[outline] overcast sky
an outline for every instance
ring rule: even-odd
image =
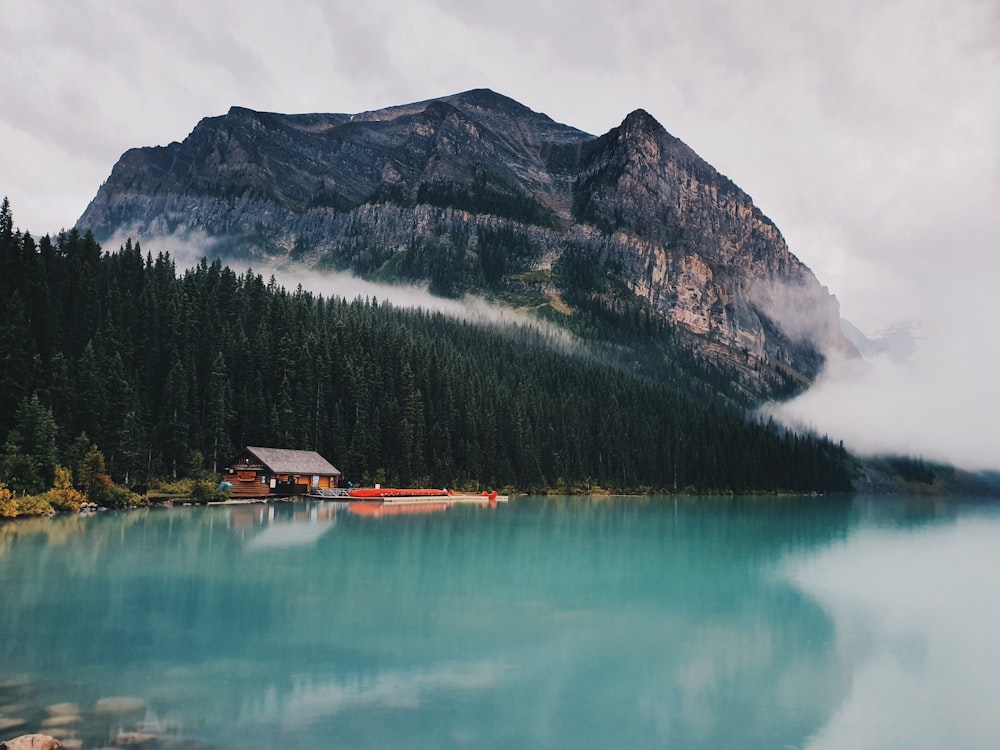
[[[900,321],[919,321],[924,339],[908,371],[893,362],[847,382],[830,380],[793,408],[794,415],[822,431],[848,432],[848,443],[898,443],[901,434],[922,455],[1000,467],[1000,369],[996,347],[1000,324],[995,301],[1000,264],[1000,4],[995,0],[756,0],[508,0],[504,4],[452,0],[286,1],[281,4],[230,0],[0,0],[0,192],[11,199],[16,224],[39,235],[72,226],[126,148],[183,140],[200,118],[224,113],[233,105],[280,112],[357,112],[488,86],[556,119],[598,135],[615,126],[632,110],[642,107],[750,194],[782,231],[791,248],[839,298],[843,314],[869,335]],[[913,435],[915,421],[937,423],[950,434],[965,436],[960,450],[925,429]],[[892,425],[910,416],[902,434]]]

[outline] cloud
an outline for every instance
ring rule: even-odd
[[[904,453],[975,470],[1000,469],[1000,400],[995,393],[1000,377],[1000,352],[995,345],[995,333],[1000,322],[995,298],[1000,269],[984,249],[993,247],[985,227],[995,221],[994,236],[1000,236],[1000,220],[992,218],[955,227],[953,237],[941,244],[935,262],[924,261],[937,270],[936,280],[930,268],[920,287],[921,307],[895,310],[902,316],[907,312],[922,311],[913,355],[901,360],[893,350],[864,362],[847,363],[834,355],[815,385],[793,401],[768,408],[779,420],[794,426],[805,426],[844,441],[849,449],[863,454]]]
[[[770,405],[765,410],[787,425],[819,432],[844,441],[848,449],[865,455],[884,454],[904,454],[947,463],[973,470],[1000,469],[1000,401],[993,396],[1000,374],[997,352],[988,341],[955,335],[952,330],[931,329],[918,343],[913,356],[901,360],[890,352],[867,361],[832,358],[816,384],[791,402]]]
[[[821,349],[841,354],[850,352],[850,347],[845,345],[839,325],[839,311],[836,299],[823,287],[814,280],[807,279],[793,282],[775,279],[751,280],[748,293],[750,301],[776,323],[782,332],[792,341],[808,340]]]
[[[115,9],[87,0],[62,9],[20,4],[5,5],[3,62],[18,74],[0,82],[5,107],[0,124],[38,142],[33,148],[5,150],[2,165],[17,217],[36,234],[72,224],[125,149],[183,139],[201,117],[223,114],[232,104],[277,111],[361,111],[488,85],[560,120],[598,134],[618,124],[626,112],[641,106],[749,192],[784,231],[791,247],[839,297],[847,316],[869,331],[899,320],[871,291],[889,290],[907,318],[918,317],[929,229],[964,222],[997,202],[999,100],[986,94],[1000,87],[995,6],[980,0],[890,0],[875,5],[856,0],[821,7],[770,0],[750,6],[730,0],[703,3],[599,2],[578,4],[511,2],[501,12],[453,0],[379,1],[364,5],[293,0],[280,12],[256,3],[137,2]],[[64,180],[64,166],[71,162],[73,200],[50,204],[47,193]],[[45,54],[37,54],[39,38],[46,38]]]
[[[257,3],[138,0],[114,7],[96,0],[53,4],[0,1],[0,101],[0,193],[10,197],[16,223],[37,235],[73,225],[125,149],[182,140],[202,117],[224,114],[233,104],[277,112],[358,112],[487,85],[565,123],[598,135],[617,125],[626,113],[641,106],[751,195],[783,232],[790,248],[839,299],[844,316],[869,333],[907,320],[922,320],[932,331],[909,372],[875,367],[861,384],[845,391],[828,376],[805,417],[823,431],[891,443],[893,424],[913,426],[916,412],[929,416],[913,445],[929,454],[956,455],[970,444],[977,455],[989,449],[997,364],[984,342],[1000,322],[991,285],[1000,275],[996,238],[1000,233],[1000,64],[1000,8],[989,0],[846,0],[833,4],[724,0],[536,2],[513,0],[501,9],[451,0],[374,0],[369,4],[291,0],[280,8]],[[842,428],[836,411],[856,407],[860,423]],[[952,449],[943,439],[962,434]]]

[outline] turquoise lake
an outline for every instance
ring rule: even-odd
[[[21,520],[0,524],[0,740],[40,729],[86,748],[111,747],[130,730],[156,737],[160,748],[672,748],[716,750],[972,749],[1000,747],[1000,586],[1000,507],[984,503],[955,504],[918,498],[520,498],[493,508],[467,504],[421,515],[370,516],[333,502],[192,507]],[[79,715],[59,719],[47,706],[74,703]]]

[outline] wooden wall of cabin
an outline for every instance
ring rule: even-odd
[[[249,472],[239,472],[235,475],[223,475],[224,481],[228,481],[232,483],[231,496],[240,498],[253,497],[267,497],[271,492],[269,484],[261,481],[261,476],[255,472],[252,479],[248,477],[240,478],[240,474],[248,474]]]
[[[231,497],[237,498],[262,497],[288,493],[275,492],[270,483],[272,479],[278,482],[288,482],[293,480],[293,475],[267,475],[257,471],[236,471],[232,474],[227,470],[221,474],[222,481],[230,482],[232,486]],[[338,486],[338,476],[320,475],[317,487],[323,489],[334,488]],[[308,489],[312,487],[312,475],[294,477],[294,484],[303,486]]]

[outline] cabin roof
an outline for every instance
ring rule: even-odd
[[[307,475],[341,475],[340,471],[331,464],[316,451],[310,451],[248,446],[244,450],[254,456],[273,473]]]

